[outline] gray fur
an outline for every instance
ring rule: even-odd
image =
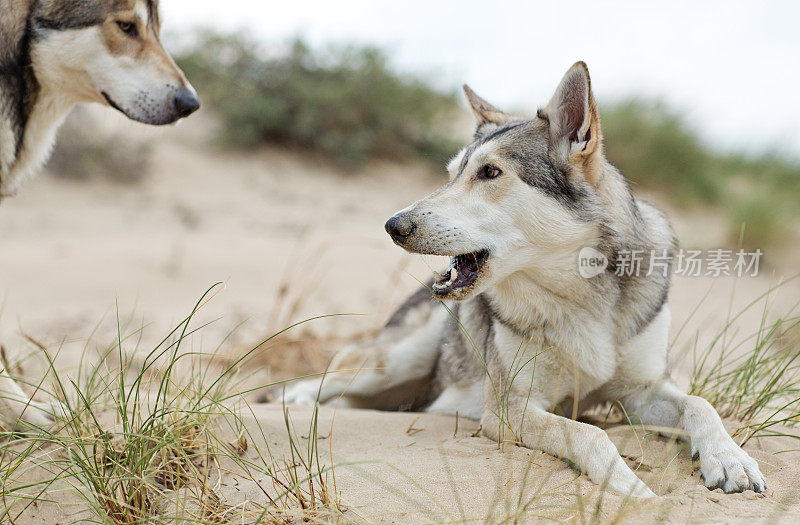
[[[84,28],[100,24],[113,12],[127,8],[132,2],[128,0],[38,0],[34,5],[30,14],[31,26],[34,31],[34,35],[40,36],[48,30],[59,31]],[[159,26],[158,5],[158,0],[147,0],[149,19],[157,31]]]
[[[20,5],[13,6],[9,5],[15,0],[0,0],[0,8],[5,16],[13,17],[0,22],[0,118],[9,123],[13,130],[14,149],[18,154],[28,116],[38,96],[39,86],[32,71],[30,53],[32,12],[22,10]],[[0,182],[3,175],[3,166],[0,164]]]
[[[429,305],[435,302],[429,291],[432,281],[422,287],[415,293],[410,296],[392,315],[385,325],[385,328],[390,328],[402,326],[406,319],[408,312],[420,306]]]

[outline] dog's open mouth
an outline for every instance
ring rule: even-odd
[[[110,96],[107,92],[101,90],[101,94],[104,98],[110,107],[122,113],[127,116],[127,114]]]
[[[488,250],[459,255],[451,257],[451,263],[448,269],[440,275],[438,279],[432,285],[433,292],[437,295],[444,296],[466,292],[477,282],[481,275],[483,266],[488,258],[489,254]]]

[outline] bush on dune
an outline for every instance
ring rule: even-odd
[[[660,191],[677,206],[685,207],[709,204],[721,210],[728,218],[728,239],[733,244],[740,242],[747,248],[777,247],[794,233],[791,227],[800,212],[800,205],[796,197],[800,192],[800,163],[775,154],[756,156],[721,153],[706,145],[679,114],[656,102],[629,100],[601,109],[606,153],[611,162],[620,168],[636,185]]]
[[[356,166],[373,157],[395,158],[422,157],[438,163],[454,152],[456,145],[439,125],[447,113],[458,106],[454,94],[441,93],[418,79],[399,75],[390,69],[384,54],[373,48],[348,48],[329,53],[312,52],[302,41],[295,41],[287,52],[276,56],[264,56],[255,43],[240,35],[201,33],[193,46],[178,58],[179,63],[221,117],[225,126],[223,140],[232,146],[251,147],[266,143],[274,143],[320,151],[345,165]]]
[[[687,204],[693,201],[714,201],[720,198],[719,189],[708,176],[709,167],[712,161],[712,156],[703,145],[696,135],[676,113],[671,112],[661,103],[629,100],[601,109],[605,151],[610,161],[621,169],[626,176],[636,183],[651,188],[671,188],[670,196],[679,204]]]
[[[224,122],[219,142],[229,146],[250,148],[269,143],[318,151],[344,166],[356,168],[369,158],[426,158],[439,168],[458,147],[447,121],[466,113],[455,94],[442,92],[420,79],[399,75],[388,65],[386,55],[374,48],[353,46],[324,52],[312,50],[298,39],[281,53],[267,54],[253,41],[241,35],[200,32],[177,60]],[[706,144],[681,114],[656,101],[630,99],[601,108],[607,157],[638,187],[656,190],[679,207],[711,206],[721,211],[728,220],[728,237],[730,245],[741,243],[748,248],[774,248],[794,233],[791,226],[800,212],[796,196],[800,187],[800,164],[777,155],[747,156],[721,153]]]

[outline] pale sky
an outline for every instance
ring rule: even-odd
[[[467,82],[483,97],[501,107],[534,109],[546,103],[564,71],[577,59],[588,62],[595,94],[600,104],[629,95],[644,95],[662,98],[685,113],[706,140],[725,149],[755,151],[773,149],[800,158],[800,34],[800,2],[673,1],[668,3],[579,1],[538,3],[523,1],[427,0],[379,1],[361,0],[261,1],[161,0],[165,32],[178,32],[198,26],[229,30],[243,28],[267,44],[283,42],[293,36],[303,36],[314,45],[357,43],[375,44],[389,52],[397,69],[432,76],[438,85],[452,87]]]

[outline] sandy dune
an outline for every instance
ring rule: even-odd
[[[597,516],[602,521],[612,521],[618,516],[628,523],[641,523],[643,519],[665,519],[678,522],[710,521],[715,522],[741,522],[778,516],[789,521],[800,517],[800,489],[795,482],[800,452],[772,454],[786,446],[779,439],[765,439],[746,448],[759,461],[770,484],[769,493],[762,495],[751,492],[727,496],[719,489],[711,493],[699,483],[699,472],[693,472],[689,453],[668,440],[640,433],[636,436],[628,425],[610,424],[608,432],[628,463],[661,498],[643,505],[627,505],[624,497],[602,491],[559,460],[540,452],[512,446],[500,453],[496,444],[482,437],[475,437],[478,425],[473,421],[460,420],[456,431],[455,418],[433,415],[376,413],[371,411],[324,409],[321,414],[320,436],[331,436],[337,483],[342,499],[355,517],[370,522],[444,522],[481,521],[498,522],[518,516],[523,522],[536,517],[564,520],[577,518],[582,507],[589,518],[601,497],[603,510]],[[282,424],[281,407],[267,405],[255,409],[258,420]],[[292,409],[297,428],[308,428],[309,409]],[[266,436],[275,443],[281,443],[281,427]],[[228,488],[229,499],[234,502],[238,491]],[[320,449],[328,449],[327,440],[320,440]]]
[[[603,425],[630,467],[661,497],[645,502],[632,502],[619,494],[603,491],[561,461],[544,453],[514,446],[499,450],[497,444],[477,435],[478,423],[456,418],[427,414],[374,412],[365,410],[322,408],[319,417],[320,463],[326,467],[334,463],[335,485],[329,472],[327,480],[344,506],[344,522],[367,523],[493,523],[542,520],[638,523],[662,521],[678,523],[748,523],[753,522],[796,523],[800,516],[800,487],[796,484],[800,451],[777,453],[786,449],[785,441],[773,438],[750,442],[745,449],[757,460],[770,485],[766,493],[724,494],[720,488],[710,493],[701,483],[686,448],[651,433],[637,432],[616,420]],[[254,450],[270,450],[275,456],[290,455],[282,407],[275,405],[259,405],[243,420],[253,439],[245,459],[260,461]],[[92,517],[72,493],[58,493],[58,503],[42,503],[30,510],[17,523],[55,523]],[[225,475],[219,485],[218,494],[227,505],[236,506],[248,501],[265,501],[260,487],[273,486],[266,476],[249,481]],[[302,406],[289,409],[299,435],[306,435],[312,410]],[[300,449],[306,448],[306,439],[300,438]]]
[[[0,207],[0,295],[5,302],[0,324],[0,341],[18,358],[26,348],[23,333],[61,349],[55,362],[69,376],[95,327],[101,323],[89,347],[90,354],[116,337],[116,310],[129,331],[147,323],[142,348],[158,340],[186,315],[203,292],[217,281],[226,285],[200,312],[197,323],[218,319],[194,337],[198,345],[213,350],[234,326],[244,323],[223,346],[232,355],[288,324],[319,314],[362,313],[315,321],[295,332],[297,336],[331,341],[330,351],[343,339],[378,326],[405,295],[442,264],[439,260],[402,254],[382,231],[387,217],[442,183],[442,177],[423,165],[374,164],[359,173],[343,173],[312,156],[269,150],[254,154],[221,153],[205,145],[211,122],[202,116],[190,124],[166,130],[154,142],[153,171],[142,185],[130,187],[103,182],[67,182],[41,176]],[[454,436],[455,418],[342,410],[324,409],[322,435],[331,435],[338,487],[351,518],[384,522],[481,520],[499,521],[532,497],[531,516],[574,519],[578,492],[588,508],[599,497],[596,488],[560,461],[539,453],[511,447],[502,453],[487,439],[472,436],[478,425],[462,420]],[[768,495],[711,493],[699,485],[686,450],[678,454],[670,442],[648,435],[641,448],[629,427],[615,426],[609,431],[629,461],[663,500],[649,504],[627,519],[635,523],[643,516],[681,521],[741,522],[770,516],[787,503],[798,518],[797,496],[800,453],[772,454],[795,446],[792,441],[773,439],[750,442],[749,449],[760,463],[771,487]],[[675,348],[677,356],[698,329],[700,345],[727,319],[732,287],[736,287],[733,305],[743,305],[768,289],[783,273],[774,266],[755,279],[678,278],[671,295],[675,332],[691,317]],[[257,419],[277,444],[284,426],[279,406],[255,406]],[[710,248],[717,241],[712,228],[701,231],[690,217],[675,222],[683,238]],[[737,323],[738,337],[756,330],[762,312],[754,308]],[[776,313],[799,296],[795,282],[770,301]],[[623,504],[619,496],[605,495],[601,518],[612,520]],[[692,356],[675,363],[675,377],[685,386]],[[104,124],[138,136],[142,131],[104,115]],[[264,367],[250,380],[257,383],[281,374]],[[293,362],[299,370],[324,363],[325,344],[321,362]],[[31,359],[22,368],[35,375],[41,364]],[[309,416],[305,408],[292,411],[299,422]],[[237,490],[227,486],[223,494],[235,500]],[[692,316],[693,309],[710,288],[709,296]],[[63,509],[46,514],[54,523]],[[291,353],[283,361],[300,360]]]

